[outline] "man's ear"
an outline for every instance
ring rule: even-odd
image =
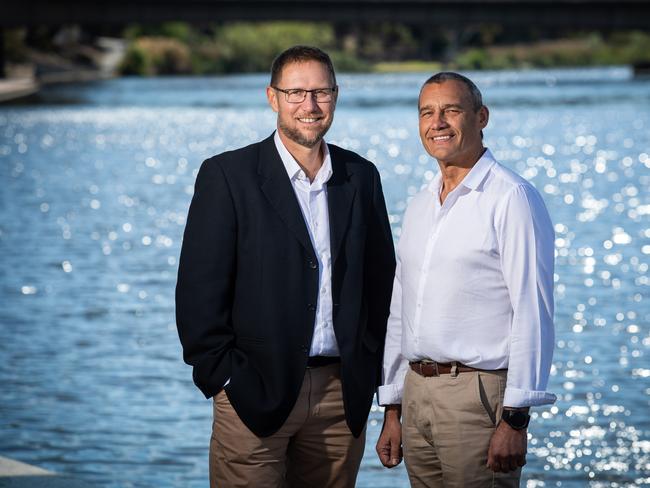
[[[489,111],[487,107],[486,106],[482,106],[479,110],[478,115],[481,129],[485,128],[488,124],[489,118]]]
[[[270,86],[269,85],[266,89],[266,93],[268,102],[274,112],[278,113],[278,104],[277,91]]]

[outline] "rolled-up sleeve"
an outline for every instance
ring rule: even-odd
[[[508,290],[513,310],[509,348],[508,376],[503,405],[511,407],[522,407],[549,404],[556,400],[556,396],[546,391],[551,367],[554,344],[554,333],[553,314],[554,233],[551,221],[541,196],[532,186],[518,185],[512,189],[497,212],[496,221],[503,274]]]
[[[390,313],[388,321],[383,363],[383,378],[382,385],[378,389],[378,401],[380,405],[399,404],[401,403],[404,380],[408,366],[408,362],[402,354],[402,298],[401,275],[401,266],[398,252],[396,269],[391,298]]]

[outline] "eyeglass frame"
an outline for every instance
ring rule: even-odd
[[[283,93],[287,102],[294,104],[303,103],[307,97],[308,92],[310,94],[318,92],[325,92],[330,91],[330,100],[324,101],[318,101],[315,94],[314,97],[317,103],[331,103],[334,98],[334,94],[338,92],[338,85],[332,87],[313,89],[308,90],[306,89],[301,89],[297,88],[293,89],[282,89],[276,86],[271,86],[271,88]],[[303,96],[302,100],[293,102],[289,101],[289,97],[292,92],[295,94],[295,92],[303,92],[304,96]]]

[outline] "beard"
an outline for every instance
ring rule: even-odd
[[[279,128],[286,137],[296,143],[304,147],[313,148],[322,141],[323,137],[330,127],[333,119],[330,119],[329,123],[316,133],[311,136],[308,135],[295,128],[289,127],[281,121],[279,121]]]

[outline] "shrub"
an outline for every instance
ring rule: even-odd
[[[288,22],[264,22],[260,23],[235,23],[226,25],[217,30],[215,41],[220,50],[224,69],[229,72],[267,72],[275,56],[290,46],[300,44],[314,45],[326,50],[334,44],[334,33],[332,27],[327,24]]]
[[[121,73],[126,74],[150,75],[169,74],[179,74],[190,73],[192,66],[190,50],[188,46],[180,41],[175,39],[160,37],[142,37],[133,42],[129,47],[121,66]]]

